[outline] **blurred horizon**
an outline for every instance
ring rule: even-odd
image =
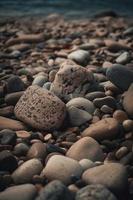
[[[51,0],[22,0],[0,0],[0,16],[5,17],[12,17],[33,16],[44,16],[55,13],[63,15],[66,17],[72,18],[83,17],[91,17],[100,12],[107,10],[112,10],[119,14],[124,16],[133,17],[133,0],[106,0],[108,1],[102,0]]]

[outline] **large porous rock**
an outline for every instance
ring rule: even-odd
[[[128,89],[130,85],[133,81],[133,71],[128,69],[129,68],[127,68],[122,65],[116,64],[114,65],[108,69],[106,74],[108,79],[109,80],[115,85],[119,88],[124,91]]]
[[[35,199],[38,200],[60,200],[58,199],[62,200],[60,199],[67,200],[72,200],[73,198],[72,194],[71,193],[68,189],[61,181],[55,180],[51,182],[47,185],[41,190],[39,196]]]
[[[133,83],[132,83],[128,90],[125,92],[123,96],[124,96],[123,101],[123,106],[125,110],[132,119],[133,117]]]
[[[99,121],[94,124],[91,125],[82,132],[82,135],[83,137],[88,136],[100,141],[101,140],[108,139],[112,139],[116,137],[118,135],[119,131],[119,124],[117,120],[113,118],[105,118]]]
[[[53,94],[47,90],[34,85],[35,86],[31,86],[28,88],[20,99],[15,107],[15,113],[16,117],[24,122],[34,128],[45,130],[55,129],[60,127],[65,117],[66,109],[66,107],[64,103],[57,97]]]
[[[72,176],[80,177],[81,176],[83,171],[81,166],[78,162],[78,161],[72,159],[61,155],[53,155],[48,161],[45,168],[43,170],[41,174],[41,175],[45,176],[48,180],[59,180],[63,182],[64,184],[68,184],[72,182],[71,181]]]
[[[23,200],[32,200],[36,197],[37,193],[37,191],[34,185],[30,184],[22,184],[24,185],[14,186],[10,187],[5,190],[4,191],[0,193],[0,200],[12,200],[16,199]]]
[[[79,190],[76,195],[75,200],[117,200],[115,196],[104,186],[100,184],[90,184],[92,185],[88,185]]]
[[[76,62],[77,64],[85,66],[86,64],[87,66],[89,59],[90,61],[90,56],[88,51],[82,50],[77,50],[73,52],[68,55],[68,58]]]
[[[43,166],[41,162],[37,159],[33,158],[35,159],[31,159],[27,161],[22,164],[13,172],[12,177],[15,183],[18,184],[30,183],[31,182],[34,175],[36,175],[40,174],[43,168]]]
[[[83,96],[86,92],[87,93],[94,83],[94,77],[92,73],[85,68],[75,64],[73,62],[69,61],[63,63],[59,70],[56,74],[55,78],[51,85],[50,90],[51,91],[61,98],[67,101],[75,97]]]
[[[79,161],[85,158],[85,159],[89,159],[93,161],[103,161],[104,157],[104,155],[101,148],[100,147],[100,146],[93,138],[89,137],[85,137],[79,140],[71,146],[69,150],[68,150],[66,155],[69,157]]]
[[[103,185],[112,191],[112,192],[116,194],[125,193],[123,192],[127,191],[128,185],[128,178],[126,169],[123,165],[116,163],[110,163],[106,164],[94,167],[87,170],[83,173],[82,178],[87,184],[101,184]]]

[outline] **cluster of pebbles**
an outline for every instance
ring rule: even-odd
[[[133,27],[131,23],[121,17],[117,17],[105,16],[101,18],[81,20],[65,20],[60,16],[56,15],[52,15],[44,19],[20,19],[10,20],[0,23],[0,109],[0,200],[74,200],[133,200]]]

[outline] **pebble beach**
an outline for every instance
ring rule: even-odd
[[[84,19],[64,19],[62,15],[54,14],[43,17],[16,18],[0,20],[0,200],[114,200],[133,200],[133,22],[131,18],[122,17],[110,11],[98,15],[92,18]]]

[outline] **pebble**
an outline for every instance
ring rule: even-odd
[[[126,169],[123,165],[116,163],[106,163],[106,164],[94,167],[87,170],[83,173],[82,178],[87,184],[101,184],[108,188],[111,191],[115,194],[120,195],[125,192],[127,191],[128,185],[128,178]]]
[[[123,102],[122,102],[124,109],[131,118],[133,118],[133,100],[132,102],[133,96],[133,83],[132,83],[127,91],[127,92],[124,93]],[[133,82],[133,79],[132,80]]]
[[[114,109],[116,108],[116,101],[113,97],[109,96],[101,98],[95,98],[93,102],[96,107],[100,108],[104,105],[106,105]]]
[[[126,120],[128,119],[128,117],[126,113],[127,112],[125,112],[122,110],[115,110],[115,112],[113,114],[113,118],[114,118],[120,123],[121,123]]]
[[[0,131],[0,144],[5,145],[13,145],[13,147],[16,143],[17,136],[16,135],[15,131],[13,131],[9,129],[2,129],[4,130]]]
[[[7,129],[15,130],[15,131],[19,130],[23,130],[28,129],[26,127],[22,122],[15,120],[0,116],[0,130]]]
[[[88,88],[84,89],[83,87],[87,82],[88,86],[88,87],[92,87],[95,81],[94,82],[94,77],[92,73],[85,68],[75,64],[71,61],[67,61],[63,63],[62,64],[59,70],[56,74],[55,78],[51,85],[50,90],[52,92],[63,100],[68,101],[73,98],[76,97],[81,97],[90,89]]]
[[[85,97],[86,98],[91,101],[92,101],[97,98],[100,98],[105,97],[105,93],[100,91],[94,91],[96,92],[91,92],[86,94]]]
[[[48,180],[56,180],[56,179],[61,181],[65,184],[70,184],[71,182],[71,177],[72,175],[78,177],[80,177],[81,176],[83,171],[81,165],[76,160],[60,155],[52,155],[54,156],[50,157],[47,163],[45,168],[43,170],[41,174],[41,175],[45,176]]]
[[[18,138],[27,139],[29,139],[31,137],[31,133],[27,131],[22,130],[20,131],[16,131],[16,134]]]
[[[32,85],[37,85],[41,87],[45,84],[44,83],[48,82],[47,81],[47,77],[46,77],[42,75],[37,75],[39,76],[36,76],[32,83]]]
[[[109,80],[115,85],[119,88],[124,91],[128,89],[130,85],[133,81],[133,71],[132,71],[128,69],[124,66],[117,64],[115,64],[107,70],[106,75],[108,79]]]
[[[30,183],[32,179],[33,176],[36,175],[40,174],[43,168],[43,166],[39,160],[35,158],[33,159],[31,159],[27,161],[22,164],[13,172],[12,177],[15,184],[19,184]]]
[[[133,130],[133,120],[127,119],[128,120],[124,120],[122,125],[123,125],[124,130],[127,132],[129,132]]]
[[[103,161],[104,157],[104,155],[101,148],[100,147],[100,146],[93,138],[89,137],[85,137],[83,138],[82,138],[72,145],[69,150],[68,150],[66,155],[71,158],[79,161],[83,159],[88,159],[94,161]]]
[[[65,117],[66,112],[66,108],[65,105],[60,99],[50,92],[46,90],[34,85],[35,86],[30,86],[25,92],[16,105],[14,110],[16,117],[24,122],[34,128],[45,130],[55,129],[60,127],[62,124]]]
[[[128,153],[128,148],[124,146],[122,147],[121,147],[116,151],[115,155],[118,160],[120,159]]]
[[[92,161],[88,159],[83,159],[79,161],[79,163],[82,167],[84,171],[95,166],[95,163]]]
[[[71,193],[68,189],[62,182],[58,180],[53,180],[55,181],[52,181],[43,188],[42,189],[39,194],[39,196],[34,200],[57,200],[61,199],[66,200],[72,200],[73,198],[72,194]]]
[[[48,90],[50,90],[51,84],[51,82],[47,82],[43,85],[43,89],[44,88]]]
[[[133,33],[133,27],[130,27],[128,28],[122,33],[126,36],[130,36],[131,35],[132,37]]]
[[[105,118],[99,121],[94,124],[91,125],[83,131],[81,135],[84,137],[87,136],[91,137],[97,140],[112,139],[116,137],[119,132],[119,124],[116,119],[112,118]]]
[[[90,59],[90,55],[88,51],[82,50],[77,50],[73,52],[68,55],[68,59],[70,59],[74,61],[78,64],[84,66],[86,66],[88,63]]]
[[[113,109],[110,107],[106,105],[103,105],[100,110],[104,113],[107,114],[112,114],[113,113]]]
[[[105,41],[105,45],[107,46],[108,50],[114,53],[118,52],[122,50],[129,50],[130,49],[128,45],[126,44],[124,44],[120,42],[108,39],[106,40]]]
[[[28,145],[24,143],[21,143],[17,144],[14,148],[14,152],[13,150],[14,155],[19,156],[26,156],[27,153],[29,149]]]
[[[12,75],[7,81],[5,88],[7,93],[11,93],[16,92],[23,91],[25,88],[23,81],[18,77],[20,76]]]
[[[15,197],[15,199],[24,200],[32,200],[36,197],[37,193],[37,191],[34,185],[30,184],[24,184],[22,185],[16,186],[12,186],[8,188],[2,192],[0,194],[0,200],[14,200]]]
[[[72,126],[80,126],[86,123],[87,122],[88,122],[92,119],[92,115],[87,112],[84,110],[79,109],[73,106],[71,106],[67,108],[68,116],[70,123]]]
[[[5,106],[7,107],[0,108],[0,116],[7,117],[11,117],[14,113],[14,106]]]
[[[36,158],[40,159],[39,158],[43,160],[45,160],[45,159],[47,155],[46,148],[46,144],[45,144],[41,142],[36,142],[38,143],[34,143],[30,148],[27,154],[27,158],[29,159]]]
[[[69,101],[66,105],[67,108],[68,106],[68,108],[72,106],[73,106],[82,110],[86,111],[91,114],[93,114],[95,109],[94,104],[92,102],[85,98],[81,97],[76,97],[78,98],[74,98]]]
[[[131,57],[129,53],[127,52],[123,52],[116,60],[117,63],[120,64],[127,64],[131,59]]]
[[[15,156],[12,156],[14,155],[10,152],[6,150],[5,150],[1,152],[0,153],[0,171],[7,171],[12,172],[17,168],[18,164],[16,159]]]
[[[90,200],[88,199],[93,200],[117,200],[117,199],[114,195],[114,194],[109,191],[111,190],[108,190],[105,186],[98,184],[91,184],[89,185],[88,185],[79,190],[76,195],[75,200]]]
[[[25,92],[21,91],[19,92],[14,92],[6,95],[5,97],[5,101],[7,104],[8,105],[16,105],[16,104],[20,98],[23,94]]]

